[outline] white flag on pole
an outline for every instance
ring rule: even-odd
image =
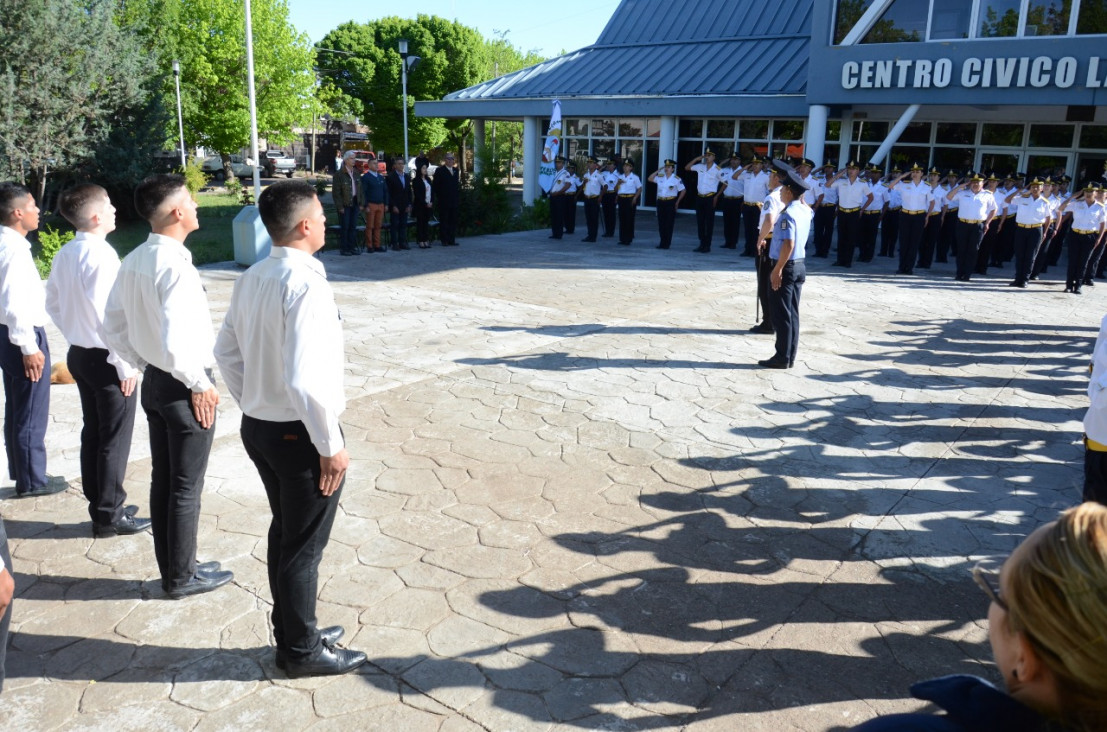
[[[541,157],[539,169],[539,185],[544,192],[549,192],[556,174],[555,159],[560,153],[562,133],[562,127],[561,104],[559,100],[554,100],[548,133]]]

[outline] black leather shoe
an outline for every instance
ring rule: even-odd
[[[133,517],[137,515],[139,508],[137,505],[126,505],[124,508],[124,513],[125,515]]]
[[[233,578],[233,573],[229,571],[217,571],[209,573],[198,573],[186,584],[168,589],[168,596],[172,599],[178,599],[211,591],[229,583]]]
[[[774,359],[767,359],[758,361],[758,365],[766,368],[777,369],[785,369],[789,368],[788,362]]]
[[[210,574],[214,572],[218,572],[221,568],[221,562],[214,560],[205,562],[196,564],[196,569],[197,573]]]
[[[366,654],[362,652],[336,648],[324,641],[322,649],[317,656],[309,660],[286,660],[284,671],[289,678],[300,678],[314,676],[337,675],[345,674],[359,667],[367,661]]]
[[[319,630],[321,640],[325,645],[333,647],[344,635],[345,631],[344,627],[335,625]],[[275,664],[277,668],[284,670],[287,666],[287,656],[284,650],[277,648],[275,656]]]
[[[119,520],[109,524],[93,524],[93,535],[96,537],[103,537],[119,535],[131,535],[143,532],[150,528],[151,524],[150,519],[143,519],[134,517],[125,513]]]
[[[580,239],[583,242],[587,242],[592,243],[596,242],[596,238],[586,238],[588,237]]]
[[[750,333],[767,334],[773,334],[775,330],[771,327],[763,323],[754,326],[749,329]]]
[[[35,486],[25,490],[20,490],[17,488],[16,496],[22,498],[29,497],[38,497],[56,494],[64,491],[68,488],[68,484],[63,478],[55,476],[48,476],[46,484],[39,486]]]
[[[660,244],[655,248],[666,250],[670,248],[671,247],[664,245]]]

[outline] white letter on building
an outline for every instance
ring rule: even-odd
[[[944,88],[948,86],[951,81],[953,65],[951,60],[947,58],[941,58],[936,61],[934,65],[933,82],[935,87]]]
[[[849,61],[842,65],[842,78],[841,82],[844,89],[853,89],[857,87],[858,80],[857,76],[859,68],[857,62]]]
[[[1048,72],[1052,69],[1052,60],[1047,57],[1041,56],[1034,59],[1031,69],[1030,78],[1030,83],[1032,87],[1040,88],[1048,85],[1050,81],[1050,76]]]
[[[1074,84],[1077,71],[1077,60],[1073,57],[1064,57],[1058,60],[1055,76],[1055,83],[1058,88],[1069,88]]]
[[[981,63],[980,59],[973,57],[965,60],[962,70],[962,74],[961,85],[966,88],[971,88],[977,86],[980,82],[980,73]]]

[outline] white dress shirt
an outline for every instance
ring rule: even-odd
[[[778,215],[786,208],[780,196],[781,186],[779,186],[768,193],[764,199],[758,222],[759,230],[765,223],[767,219],[771,226],[775,226]]]
[[[302,421],[314,445],[322,456],[332,457],[345,447],[338,420],[345,408],[343,386],[344,364],[343,335],[339,313],[322,263],[303,251],[274,245],[268,257],[252,266],[235,284],[229,308],[215,346],[215,356],[229,390],[247,416],[260,420],[274,422]]]
[[[958,203],[959,219],[963,221],[985,221],[990,215],[999,212],[993,193],[985,190],[975,193],[968,189],[964,189],[952,199]]]
[[[614,193],[618,182],[619,182],[620,176],[616,171],[603,171],[604,193]]]
[[[812,175],[809,175],[802,180],[810,187],[803,194],[802,199],[809,207],[813,208],[818,204],[820,197],[824,195],[822,183]]]
[[[670,177],[662,173],[655,177],[655,181],[657,186],[657,195],[658,199],[666,198],[667,199],[675,198],[680,192],[685,190],[685,186],[681,178],[674,173]]]
[[[902,210],[906,212],[928,212],[934,199],[933,192],[929,184],[924,181],[917,183],[908,180],[897,183],[893,190],[899,194]]]
[[[889,203],[889,193],[887,188],[883,183],[879,182],[869,184],[873,199],[864,209],[864,211],[871,212],[880,212],[886,204]]]
[[[1064,206],[1064,210],[1073,216],[1071,229],[1081,231],[1092,231],[1099,232],[1104,223],[1104,207],[1097,203],[1088,204],[1084,199],[1069,202]]]
[[[719,186],[723,173],[721,168],[712,162],[710,169],[703,163],[698,163],[691,166],[690,170],[697,173],[697,191],[700,196],[714,195],[718,192]]]
[[[723,169],[722,174],[722,179],[726,186],[723,193],[724,198],[729,199],[740,198],[744,197],[744,183],[742,179],[742,173],[743,169],[740,167]]]
[[[116,252],[104,238],[87,232],[78,232],[74,238],[63,246],[54,257],[50,275],[46,285],[46,310],[69,344],[89,349],[108,349],[102,335],[105,309],[109,295],[120,268],[120,261]],[[120,381],[136,376],[138,372],[136,367],[109,349],[107,361],[115,368]]]
[[[870,185],[859,177],[851,183],[848,177],[843,176],[835,182],[833,187],[837,190],[839,198],[839,208],[844,209],[859,209],[865,202],[871,191]]]
[[[1092,371],[1088,387],[1088,393],[1090,404],[1083,421],[1084,431],[1088,438],[1102,444],[1107,444],[1107,315],[1101,320],[1101,325],[1094,349]]]
[[[578,190],[581,184],[581,180],[574,174],[570,173],[568,177],[569,187],[566,192],[566,194],[575,194]]]
[[[1040,225],[1049,221],[1052,215],[1052,209],[1047,199],[1041,196],[1034,197],[1028,196],[1017,196],[1011,201],[1015,208],[1016,223],[1028,226]]]
[[[755,174],[752,170],[744,170],[739,177],[742,184],[746,203],[757,203],[762,202],[769,192],[768,187],[769,175],[763,170]]]
[[[32,355],[40,352],[34,328],[45,326],[49,319],[45,307],[45,294],[41,278],[32,258],[30,244],[25,237],[9,227],[0,226],[0,323],[8,327],[11,345],[19,347],[23,355]]]
[[[599,196],[601,194],[603,183],[603,175],[599,170],[592,172],[585,172],[583,180],[585,197],[592,198]]]
[[[129,363],[139,366],[149,364],[171,375],[195,393],[203,393],[214,386],[206,372],[214,363],[212,351],[214,339],[211,316],[205,292],[189,251],[182,242],[167,236],[151,234],[145,242],[125,257],[105,307],[103,338],[108,347]]]
[[[621,196],[633,195],[639,191],[642,187],[641,179],[635,173],[631,172],[620,176],[617,192]]]

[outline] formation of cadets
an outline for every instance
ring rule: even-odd
[[[1013,287],[1023,288],[1059,262],[1063,251],[1069,251],[1065,291],[1077,294],[1104,276],[1107,260],[1103,255],[1107,214],[1104,185],[1095,181],[1073,191],[1071,177],[1029,176],[1025,174],[926,169],[915,163],[907,171],[896,168],[885,178],[882,168],[850,161],[841,172],[829,161],[819,169],[810,159],[798,159],[793,166],[808,188],[802,199],[814,212],[810,245],[816,258],[828,258],[837,232],[837,254],[832,266],[850,268],[855,260],[866,264],[878,256],[898,259],[896,274],[907,275],[956,258],[956,280],[964,282],[1014,261]],[[712,251],[717,211],[722,213],[723,249],[736,249],[743,238],[743,256],[754,258],[763,227],[771,230],[780,182],[771,188],[771,162],[754,155],[743,160],[737,153],[719,160],[710,148],[684,165],[684,170],[695,175],[695,190],[688,191],[673,159],[665,160],[662,168],[648,175],[646,182],[655,185],[660,249],[670,249],[677,210],[686,196],[692,199],[697,218],[698,254]],[[645,186],[628,158],[617,171],[618,162],[588,157],[587,171],[579,178],[573,164],[560,155],[554,163],[557,171],[550,192],[552,239],[575,233],[576,201],[583,198],[588,242],[617,237],[620,245],[630,245],[635,236],[634,215]]]

